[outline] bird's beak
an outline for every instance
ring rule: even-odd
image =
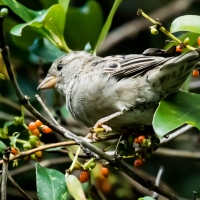
[[[40,90],[53,88],[57,81],[57,77],[55,76],[47,76],[40,84],[37,89],[41,89]]]

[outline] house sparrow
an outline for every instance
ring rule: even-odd
[[[145,125],[151,125],[154,113],[158,105],[159,101],[165,98],[170,94],[177,92],[183,83],[187,78],[193,69],[198,65],[200,60],[199,49],[187,52],[176,57],[174,47],[167,51],[156,49],[147,49],[143,54],[119,55],[109,56],[104,58],[92,55],[84,51],[75,51],[62,56],[55,60],[49,70],[46,78],[39,85],[38,89],[43,89],[54,88],[59,92],[66,97],[67,106],[72,116],[80,121],[87,126],[96,128],[100,127],[107,131],[115,130],[119,130],[123,127],[132,128],[139,128]]]

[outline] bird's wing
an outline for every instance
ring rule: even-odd
[[[118,56],[114,57],[114,56],[107,57],[103,59],[106,63],[104,63],[104,71],[110,74],[111,77],[114,77],[119,80],[125,78],[134,77],[147,72],[149,70],[168,61],[168,60],[172,58],[169,57],[167,58],[155,56],[150,56],[140,55],[132,54],[134,55]]]

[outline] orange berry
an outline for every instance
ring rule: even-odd
[[[112,186],[111,185],[106,178],[105,180],[104,178],[104,181],[102,181],[100,188],[103,192],[109,192],[110,191]]]
[[[85,171],[82,171],[79,177],[80,182],[83,183],[87,182],[89,180],[90,176],[89,172],[84,170]]]
[[[33,136],[34,135],[38,137],[39,137],[40,133],[40,131],[36,128],[33,130],[31,130]]]
[[[138,138],[139,143],[142,143],[144,141],[145,137],[144,135],[140,136]]]
[[[51,132],[52,132],[52,128],[51,130],[48,126],[44,125],[43,124],[42,129],[43,133],[47,133],[47,134]]]
[[[106,178],[109,176],[109,169],[105,167],[102,167],[101,170],[102,175]]]
[[[16,148],[12,147],[11,148],[11,152],[14,156],[15,155],[19,154],[18,150]]]
[[[134,167],[140,167],[143,163],[144,162],[140,159],[136,159],[134,162]]]
[[[36,120],[35,125],[36,127],[40,127],[42,124],[43,123],[39,120]]]
[[[134,139],[134,143],[140,143],[138,137]]]
[[[35,156],[37,159],[41,159],[43,156],[43,152],[41,151],[37,151],[36,153],[35,151]]]
[[[199,46],[200,46],[200,38],[199,36],[197,41]]]
[[[35,122],[30,122],[28,128],[29,126],[30,131],[31,130],[37,129],[36,128]]]
[[[183,49],[182,49],[180,45],[178,46],[176,46],[176,52],[182,52]]]
[[[199,70],[193,70],[192,75],[194,77],[198,77],[199,75]]]

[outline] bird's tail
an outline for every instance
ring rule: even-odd
[[[160,71],[156,77],[156,81],[154,77],[149,77],[149,81],[151,82],[151,79],[154,85],[159,85],[161,90],[165,92],[165,94],[170,94],[175,92],[178,91],[181,86],[191,73],[193,69],[198,68],[200,64],[200,49],[195,49],[197,50],[192,50],[173,58],[169,60],[165,63],[163,65],[160,69]]]

